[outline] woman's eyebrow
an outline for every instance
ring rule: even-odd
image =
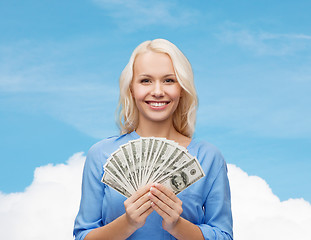
[[[147,74],[146,74],[142,73],[144,74],[139,74],[139,76],[149,77],[153,77],[151,75]]]
[[[175,74],[171,73],[173,74],[168,74],[162,77],[176,77]]]
[[[164,78],[169,77],[176,77],[175,74],[171,73],[172,74],[167,74],[163,76]],[[139,74],[139,76],[148,77],[153,77],[151,75],[143,73],[144,74]]]

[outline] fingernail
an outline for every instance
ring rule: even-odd
[[[150,191],[152,191],[153,187],[152,188],[151,186]]]

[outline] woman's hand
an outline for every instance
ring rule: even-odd
[[[126,219],[130,226],[132,226],[134,231],[141,227],[145,224],[146,219],[154,209],[151,206],[151,202],[148,197],[149,189],[150,191],[151,184],[148,184],[135,192],[135,193],[124,202]]]
[[[163,229],[169,232],[174,228],[180,219],[180,216],[183,211],[182,206],[182,201],[171,191],[162,185],[157,183],[155,183],[151,185],[150,192],[148,195],[150,200],[151,200],[151,205],[152,207],[163,219],[162,223]]]

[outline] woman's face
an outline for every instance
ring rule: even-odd
[[[139,121],[151,121],[155,122],[172,121],[172,116],[178,105],[181,95],[182,89],[176,78],[172,62],[170,58],[167,54],[149,51],[145,53],[138,55],[135,60],[133,70],[133,78],[131,86],[131,91],[136,103],[136,105],[139,111]]]

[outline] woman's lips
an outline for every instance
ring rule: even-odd
[[[146,101],[147,104],[153,109],[163,109],[171,102],[169,101]]]

